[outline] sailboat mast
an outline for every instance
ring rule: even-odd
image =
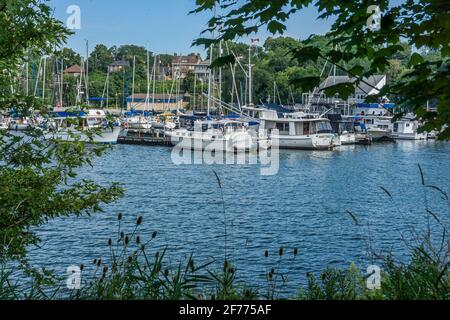
[[[152,103],[153,111],[155,108],[155,100],[156,82],[156,60],[158,57],[158,55],[156,55],[154,59],[153,72],[153,82],[152,99]]]
[[[136,60],[136,56],[133,56],[133,68],[132,85],[132,104],[131,108],[133,109],[134,108],[135,96],[135,76]]]
[[[90,41],[86,40],[86,77],[86,100],[88,107],[90,102],[89,91],[89,42]]]
[[[64,105],[63,97],[64,85],[64,58],[61,58],[61,71],[60,92],[60,107],[62,108]]]
[[[146,63],[147,81],[147,90],[146,94],[145,107],[146,111],[148,111],[149,103],[150,82],[150,68],[149,64],[150,62],[149,49],[147,44],[147,59]]]
[[[221,115],[222,113],[222,67],[220,67],[219,70],[219,87],[218,91],[220,107]],[[222,47],[222,39],[219,43],[219,54],[221,58],[223,54]]]
[[[107,72],[107,76],[106,83],[107,81],[106,94],[106,108],[109,108],[109,86],[110,70],[108,66]]]
[[[208,93],[207,110],[207,114],[208,118],[210,116],[211,104],[212,83],[212,70],[210,66],[209,71],[208,89]],[[210,65],[212,64],[213,60],[213,45],[211,45],[210,48]]]
[[[251,57],[252,53],[251,46],[249,48],[249,86],[248,90],[249,98],[249,105],[251,106],[253,105],[253,101],[252,86],[253,86],[252,79],[252,62]]]
[[[26,65],[26,95],[29,96],[29,56],[28,54]]]
[[[45,102],[45,91],[46,75],[46,67],[47,61],[46,57],[44,57],[43,72],[43,79],[42,84],[43,82],[43,87],[42,98],[44,104]]]

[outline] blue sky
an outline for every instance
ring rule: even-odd
[[[184,54],[192,52],[205,53],[202,47],[191,48],[192,41],[200,35],[210,17],[209,13],[187,15],[195,6],[195,0],[83,0],[50,0],[49,5],[54,8],[54,13],[57,18],[65,22],[69,15],[65,12],[70,5],[78,5],[81,9],[81,30],[76,30],[75,34],[68,40],[68,46],[78,52],[85,54],[85,39],[89,40],[91,48],[100,43],[108,46],[130,44],[148,46],[151,51],[159,53],[175,53]],[[291,18],[287,25],[288,29],[285,35],[297,38],[305,38],[312,34],[322,34],[329,30],[331,22],[316,19],[318,15],[315,8],[309,8]],[[253,37],[258,37],[263,41],[268,35],[265,31]],[[239,39],[244,42],[249,39]]]

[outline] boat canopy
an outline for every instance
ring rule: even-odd
[[[57,118],[71,118],[82,117],[86,116],[86,113],[82,111],[74,112],[61,111],[59,112],[54,112],[50,113],[50,117]]]
[[[395,108],[396,105],[392,103],[378,104],[380,103],[359,103],[355,105],[359,108],[382,108],[391,109]]]

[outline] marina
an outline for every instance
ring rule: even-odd
[[[284,0],[190,0],[118,1],[2,0],[0,20],[0,301],[141,301],[147,309],[171,318],[278,318],[280,311],[298,315],[305,301],[450,300],[450,111],[450,59],[449,40],[450,2],[424,0],[351,3],[337,0],[296,1]],[[311,305],[316,315],[326,309]]]

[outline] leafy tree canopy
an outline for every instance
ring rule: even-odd
[[[56,141],[44,139],[42,129],[30,129],[22,134],[15,134],[0,130],[0,262],[25,259],[29,245],[38,244],[40,239],[33,233],[33,227],[41,225],[53,218],[62,216],[88,214],[101,210],[101,204],[112,202],[122,194],[122,189],[116,183],[105,187],[96,184],[92,181],[77,179],[77,168],[90,164],[93,157],[101,154],[106,149],[94,146],[87,148],[83,142],[72,142]],[[62,46],[69,34],[61,22],[53,18],[51,9],[42,0],[0,0],[0,113],[16,112],[23,117],[38,113],[44,118],[48,116],[48,108],[42,100],[31,95],[27,96],[25,90],[16,85],[21,82],[21,74],[29,56],[40,56],[55,53],[53,48]],[[63,54],[68,54],[75,61],[79,58],[75,53],[63,49]]]

